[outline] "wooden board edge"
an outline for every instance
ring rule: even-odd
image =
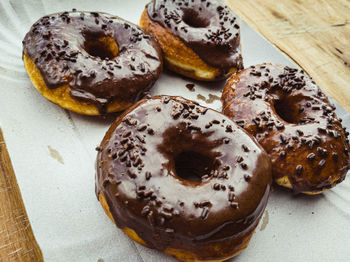
[[[6,146],[1,128],[0,129],[0,261],[39,262],[43,261],[42,253],[39,246],[36,241],[28,218],[12,165],[8,151]]]

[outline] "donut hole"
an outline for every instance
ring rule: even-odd
[[[298,114],[298,109],[296,105],[291,99],[283,98],[282,99],[276,100],[274,104],[274,108],[276,113],[280,118],[286,122],[295,124],[299,123],[300,117],[299,112]]]
[[[179,154],[175,159],[175,168],[177,175],[181,178],[185,180],[192,181],[197,181],[195,182],[201,181],[202,175],[209,174],[212,168],[213,158],[196,152],[190,151],[186,151]]]
[[[118,45],[115,40],[112,37],[108,36],[98,36],[91,34],[86,34],[85,37],[84,49],[92,56],[102,58],[100,59],[104,59],[108,58],[111,59],[117,56],[118,52]]]
[[[200,13],[192,9],[185,9],[183,15],[182,19],[185,23],[191,27],[198,28],[203,28],[209,26],[210,23],[208,19],[204,18]]]

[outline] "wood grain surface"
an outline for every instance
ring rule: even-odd
[[[227,4],[244,20],[257,31],[306,71],[327,94],[333,98],[350,113],[350,0],[277,0],[226,0]]]
[[[322,89],[341,104],[350,113],[350,0],[264,0],[226,0],[227,4],[242,18],[251,26],[304,69],[319,85]],[[2,134],[0,129],[0,261],[43,261],[40,249],[36,242],[27,216]]]
[[[40,249],[35,240],[26,212],[10,159],[3,136],[1,129],[0,130],[0,261],[3,262],[11,261],[28,262],[38,262],[43,261],[42,255]]]

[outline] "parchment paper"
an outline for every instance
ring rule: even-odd
[[[94,165],[96,154],[95,148],[99,143],[115,117],[105,119],[82,116],[64,110],[49,102],[34,89],[24,69],[21,58],[23,37],[35,21],[46,14],[72,9],[108,12],[137,23],[146,1],[120,1],[115,0],[93,1],[53,1],[1,0],[0,8],[0,120],[28,215],[35,235],[44,255],[45,261],[171,261],[175,259],[141,246],[128,239],[106,216],[96,198],[94,190]],[[278,188],[272,193],[265,213],[247,249],[233,261],[248,261],[253,262],[260,261],[350,261],[350,182],[347,178],[343,183],[319,196],[294,196],[289,192]],[[220,110],[221,103],[216,99],[223,87],[224,82],[205,84],[187,79],[165,71],[153,89],[152,94],[180,95],[197,101],[212,108]],[[245,66],[266,62],[271,62],[294,66],[289,60],[242,21],[241,29],[243,56]],[[344,125],[350,128],[350,115],[338,105],[337,114],[344,119]],[[191,92],[184,86],[189,83],[195,83],[195,91]]]

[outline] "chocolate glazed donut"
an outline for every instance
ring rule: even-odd
[[[270,160],[262,148],[243,130],[238,127],[230,119],[216,111],[200,106],[196,103],[180,97],[161,96],[146,100],[142,100],[124,112],[112,125],[98,148],[96,184],[96,192],[106,212],[122,230],[139,243],[165,252],[182,261],[220,261],[234,256],[246,247],[265,208],[270,190],[271,172]]]
[[[273,175],[275,180],[279,185],[290,188],[297,193],[318,194],[330,188],[343,181],[350,166],[348,133],[342,126],[334,111],[335,107],[331,105],[328,99],[312,79],[308,77],[300,70],[280,65],[262,64],[245,69],[231,78],[226,85],[222,96],[223,104],[223,112],[247,131],[256,137],[258,141],[271,156]]]
[[[240,33],[236,18],[232,11],[220,1],[210,0],[194,0],[176,1],[154,0],[147,5],[140,19],[140,25],[145,29],[153,33],[158,40],[163,51],[167,67],[174,71],[189,77],[201,80],[218,80],[226,78],[234,72],[243,69],[242,59],[240,47]]]
[[[143,93],[149,90],[162,72],[162,62],[161,51],[153,36],[145,32],[137,26],[118,17],[100,13],[90,12],[64,12],[43,17],[34,24],[26,35],[23,42],[23,57],[25,66],[34,86],[49,100],[67,109],[83,114],[95,115],[110,112],[121,111],[142,97]]]

